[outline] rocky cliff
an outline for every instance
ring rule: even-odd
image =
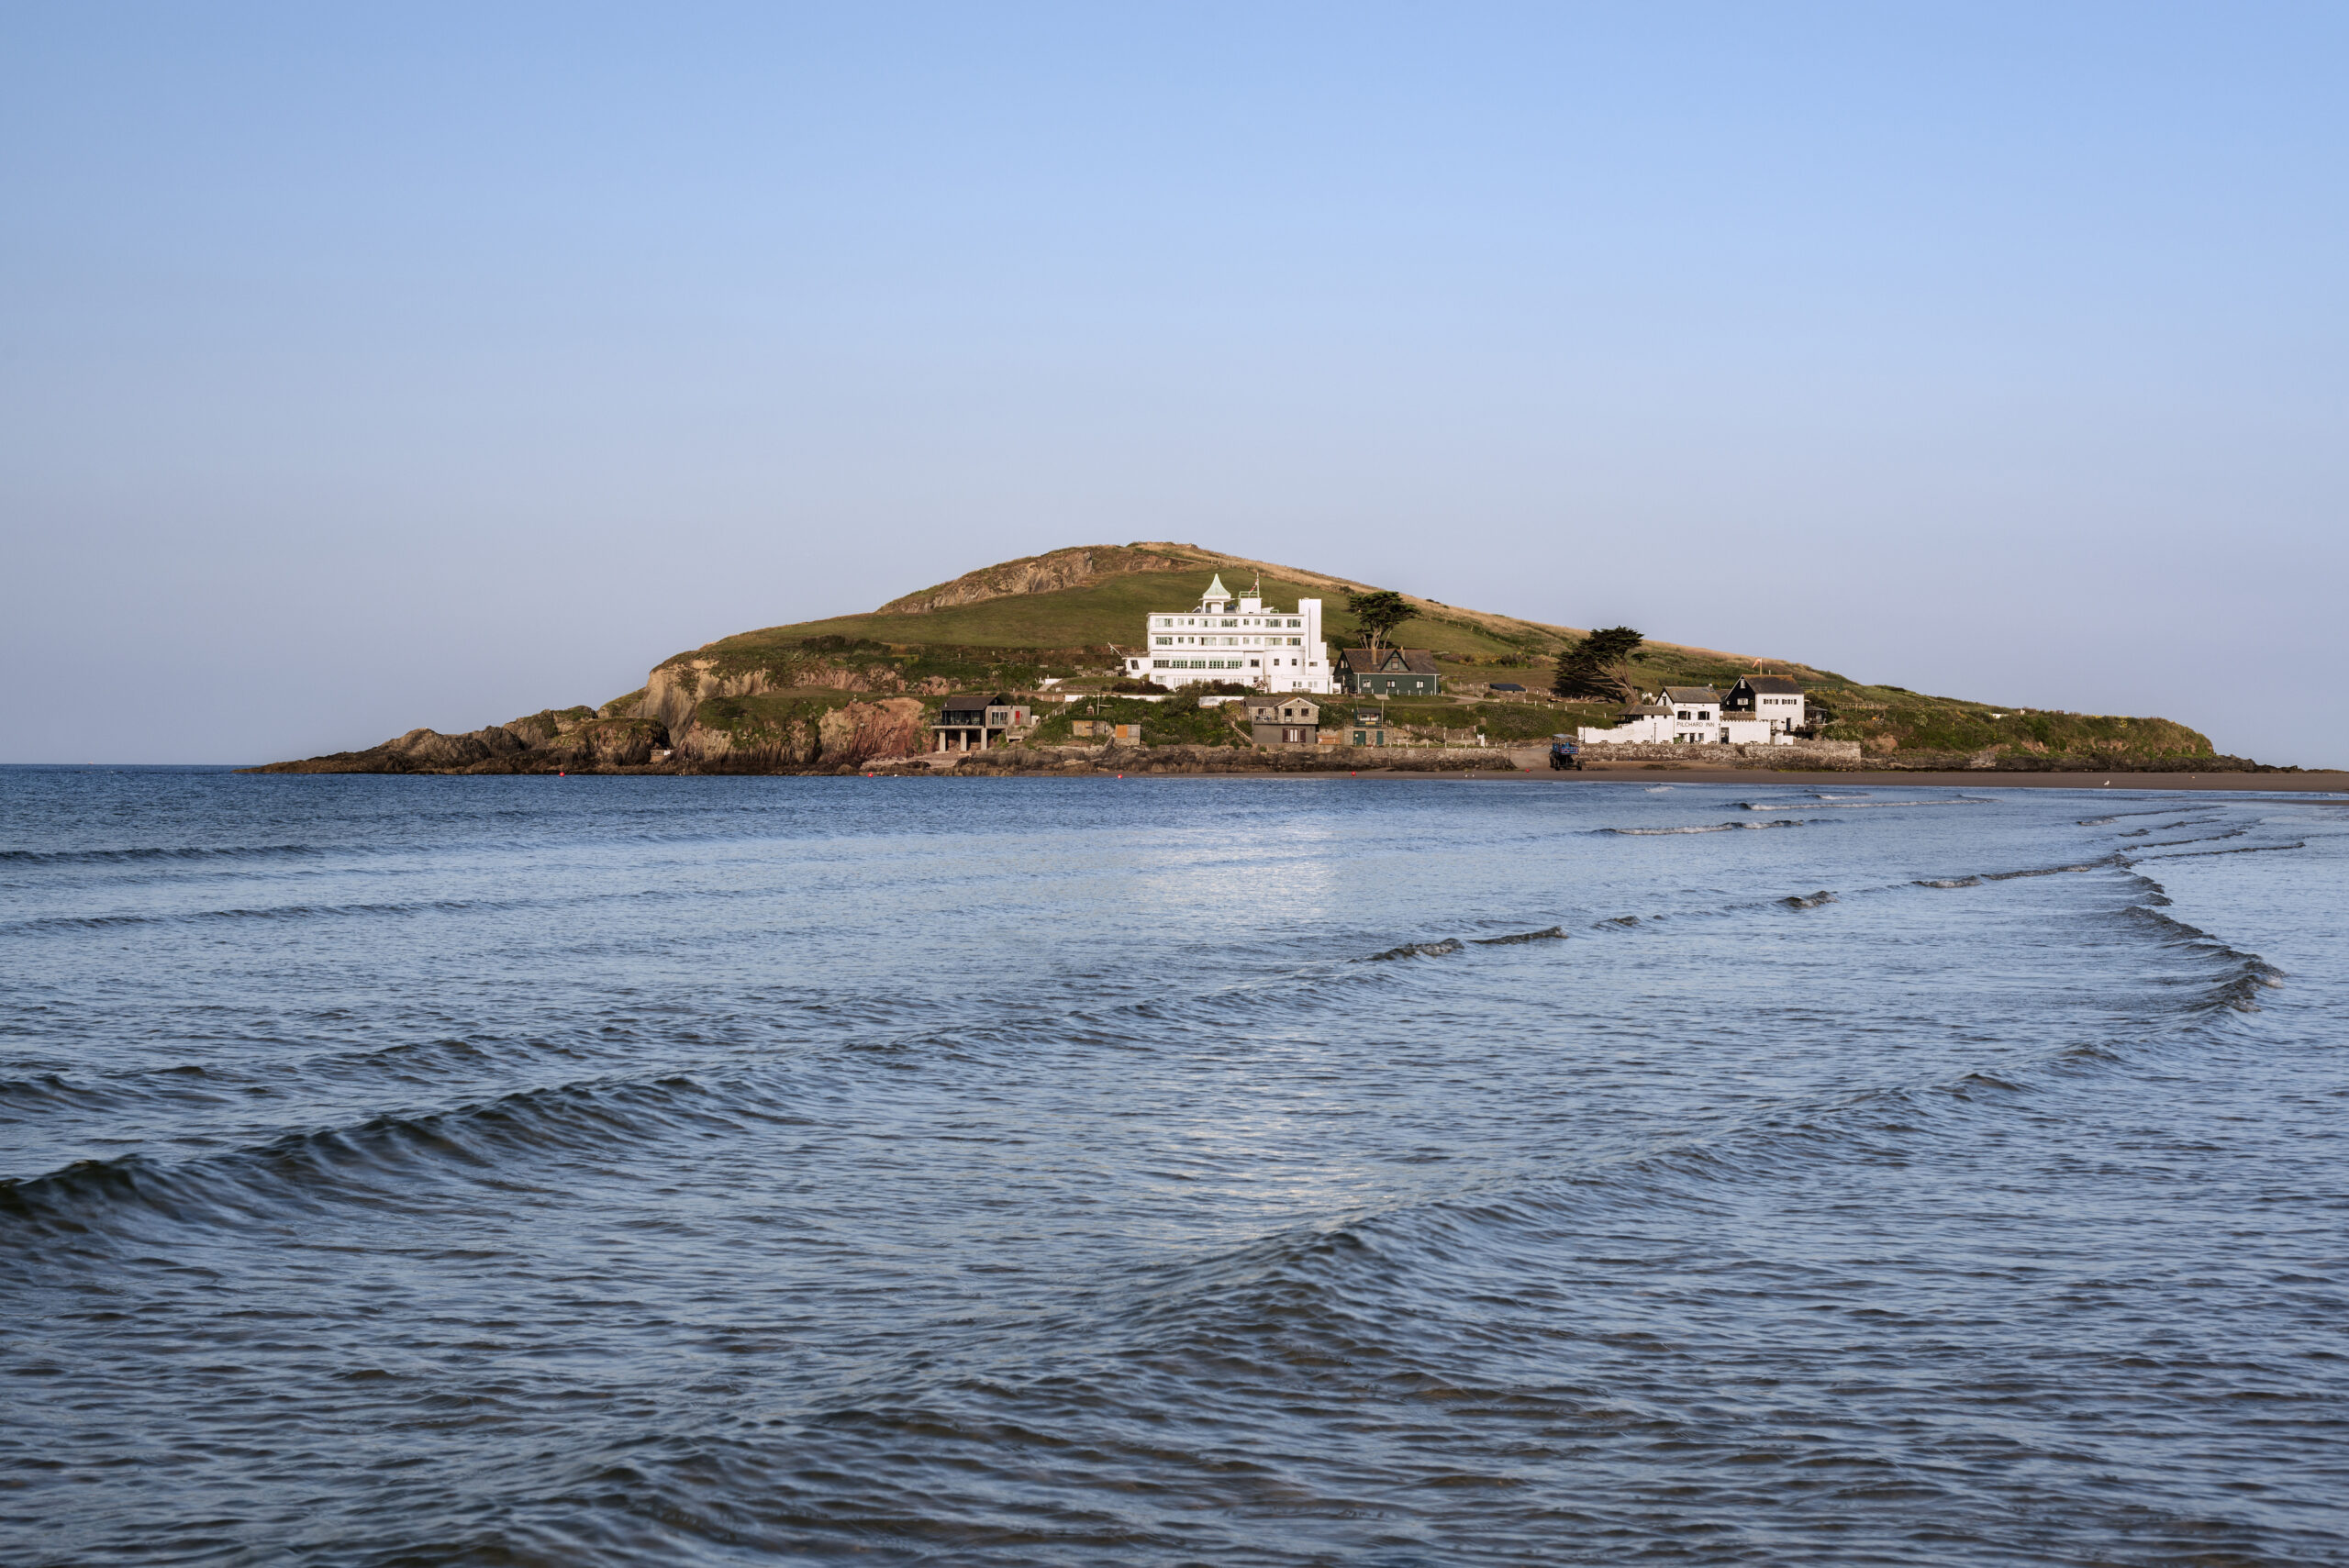
[[[611,771],[646,766],[667,743],[667,733],[658,723],[632,718],[599,718],[582,707],[561,715],[543,713],[469,732],[449,735],[420,728],[370,749],[271,764],[252,771],[267,773],[379,773],[576,772]],[[569,713],[586,716],[575,721],[562,722]]]
[[[777,772],[850,765],[920,751],[926,735],[924,705],[917,698],[898,697],[872,702],[736,705],[714,704],[706,722],[691,723],[673,743],[670,728],[654,718],[599,717],[584,707],[549,711],[470,732],[449,735],[420,728],[369,749],[272,764],[252,771],[266,773],[472,773],[669,772]]]
[[[1131,546],[1073,547],[983,568],[943,584],[902,596],[880,606],[878,613],[887,615],[922,613],[1018,595],[1044,594],[1089,585],[1109,576],[1139,573],[1181,571],[1196,565],[1197,547]]]

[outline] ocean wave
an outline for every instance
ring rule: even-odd
[[[1537,932],[1510,932],[1508,937],[1471,937],[1466,942],[1456,937],[1445,937],[1438,941],[1405,941],[1400,948],[1372,954],[1362,962],[1378,964],[1400,958],[1447,958],[1473,945],[1484,949],[1500,949],[1524,941],[1564,941],[1568,931],[1560,925],[1549,925]]]
[[[674,1070],[655,1078],[594,1079],[520,1090],[481,1102],[436,1112],[382,1114],[351,1125],[285,1134],[270,1141],[171,1165],[139,1155],[80,1161],[41,1175],[0,1181],[0,1213],[46,1234],[76,1233],[101,1223],[108,1213],[133,1207],[171,1221],[195,1223],[281,1219],[288,1206],[322,1201],[382,1201],[388,1187],[429,1173],[507,1183],[509,1155],[594,1150],[618,1141],[638,1142],[692,1122],[711,1129],[737,1127],[751,1103],[740,1095],[725,1095]]]
[[[2154,861],[2298,850],[2306,849],[2306,841],[2296,841],[2292,843],[2242,846],[2221,850],[2191,851],[2176,854],[2154,855],[2136,857]]]
[[[1553,926],[1542,929],[1489,938],[1470,939],[1475,945],[1508,945],[1552,940],[1566,940],[1566,935],[1562,927]]]
[[[499,911],[544,906],[551,903],[573,904],[575,900],[477,898],[330,904],[303,904],[197,909],[171,914],[117,912],[100,915],[41,917],[0,927],[0,934],[31,934],[45,931],[100,930],[118,927],[235,922],[415,917],[436,914]],[[661,896],[650,894],[612,896]]]
[[[110,1110],[119,1103],[120,1096],[106,1087],[79,1083],[52,1072],[0,1080],[0,1120],[20,1120],[30,1115],[69,1109],[80,1111]]]
[[[1661,828],[1602,828],[1591,830],[1598,833],[1625,836],[1669,836],[1800,827],[1806,825],[1801,819],[1784,819],[1765,822],[1732,822],[1715,825]]]
[[[1903,1144],[1948,1118],[2005,1116],[2045,1091],[2045,1074],[2111,1070],[2128,1060],[2129,1040],[2067,1041],[2030,1059],[1966,1068],[1921,1083],[1883,1084],[1831,1098],[1787,1101],[1697,1135],[1669,1135],[1642,1147],[1585,1157],[1564,1168],[1517,1168],[1460,1187],[1284,1229],[1208,1257],[1166,1265],[1153,1284],[1126,1298],[1127,1309],[1115,1323],[1088,1326],[1121,1333],[1208,1312],[1230,1329],[1219,1341],[1235,1351],[1259,1332],[1243,1325],[1279,1323],[1287,1330],[1347,1332],[1362,1294],[1395,1273],[1395,1260],[1432,1246],[1449,1251],[1475,1243],[1476,1233],[1526,1224],[1552,1233],[1564,1217],[1586,1225],[1594,1209],[1629,1204],[1645,1211],[1660,1201],[1711,1202],[1719,1187],[1783,1172],[1813,1172],[1825,1162],[1906,1160]],[[2199,1009],[2255,1010],[2257,995],[2283,984],[2282,971],[2158,911],[2131,904],[2132,917],[2165,940],[2223,960],[2227,968],[2202,991]],[[1075,1324],[1064,1320],[1039,1337],[1039,1349],[1058,1351]]]
[[[169,917],[123,913],[97,916],[61,916],[41,917],[0,926],[0,934],[29,934],[46,931],[91,931],[164,923]]]
[[[2114,863],[2110,859],[2102,862],[2068,864],[2048,867],[1980,873],[1980,880],[1987,883],[2009,881],[2045,876],[2085,873],[2097,869],[2099,864],[2108,865]]]
[[[69,851],[0,850],[0,866],[138,863],[150,862],[206,861],[222,859],[319,858],[330,852],[322,847],[300,844],[243,846],[152,846]],[[366,852],[350,848],[344,852]]]
[[[1740,802],[1737,808],[1754,812],[1834,809],[1890,809],[1920,806],[1993,804],[1989,800],[1977,797],[1955,797],[1924,800],[1863,800],[1852,801],[1815,800],[1800,803],[1778,804],[1757,802]]]
[[[1367,962],[1384,962],[1413,957],[1445,956],[1462,951],[1464,944],[1457,939],[1443,939],[1433,942],[1409,943],[1370,956]]]
[[[2191,844],[2219,842],[2245,836],[2252,830],[2247,827],[2238,827],[2226,831],[2207,836],[2173,840],[2158,840],[2127,847],[2125,852],[2135,855],[2149,850],[2181,847]]]
[[[2260,954],[2233,947],[2213,934],[2143,903],[2126,906],[2121,917],[2146,930],[2165,945],[2196,951],[2218,963],[2221,972],[2206,989],[2199,1004],[2199,1010],[2259,1011],[2257,997],[2262,991],[2280,988],[2288,975]]]

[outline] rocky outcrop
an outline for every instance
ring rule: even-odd
[[[656,721],[632,718],[597,719],[572,730],[541,750],[549,756],[562,756],[582,771],[600,767],[636,767],[651,762],[655,750],[666,750],[667,730]]]
[[[529,747],[540,747],[579,729],[596,717],[596,712],[582,706],[564,709],[548,709],[507,722],[502,728]]]
[[[896,693],[907,689],[905,678],[887,664],[859,665],[841,661],[772,656],[751,662],[699,655],[684,655],[653,669],[631,716],[654,720],[680,738],[694,726],[696,713],[705,702],[812,688],[838,691]]]
[[[799,770],[813,766],[853,766],[877,760],[905,757],[922,751],[927,733],[922,702],[909,696],[828,707],[813,705],[796,712],[730,715],[702,710],[710,722],[698,722],[678,738],[674,759],[683,771],[714,773],[758,773]]]
[[[648,765],[666,744],[666,731],[655,722],[637,719],[596,720],[573,724],[559,732],[533,717],[508,724],[450,736],[421,728],[370,749],[268,765],[255,772],[305,773],[435,773],[603,771]]]
[[[1197,562],[1135,547],[1091,546],[1070,548],[990,566],[886,603],[876,614],[916,614],[1013,595],[1051,593],[1085,585],[1107,577],[1140,573],[1182,571],[1197,565]]]
[[[817,719],[801,717],[785,719],[723,728],[697,726],[678,738],[674,758],[683,771],[705,773],[764,773],[795,771],[813,764],[822,750]]]
[[[918,698],[899,697],[874,703],[855,702],[826,714],[818,726],[821,762],[853,764],[882,759],[905,757],[923,751],[928,733],[924,722],[924,706]]]

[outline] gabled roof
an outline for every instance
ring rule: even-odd
[[[1717,705],[1720,700],[1720,694],[1709,687],[1698,687],[1665,686],[1662,694],[1669,703],[1677,704]]]
[[[1341,663],[1354,673],[1400,672],[1432,675],[1441,673],[1430,651],[1390,648],[1376,649],[1349,649],[1341,653]]]
[[[1737,684],[1758,694],[1765,693],[1772,695],[1802,695],[1803,689],[1797,682],[1783,676],[1755,675],[1742,678]]]

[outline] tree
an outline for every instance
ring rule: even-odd
[[[1386,590],[1368,590],[1349,595],[1348,609],[1354,617],[1369,648],[1375,650],[1402,624],[1417,617],[1400,593]]]
[[[1630,627],[1618,627],[1594,630],[1558,655],[1552,690],[1563,698],[1593,698],[1614,701],[1628,700],[1634,693],[1628,661],[1644,642],[1643,635]]]

